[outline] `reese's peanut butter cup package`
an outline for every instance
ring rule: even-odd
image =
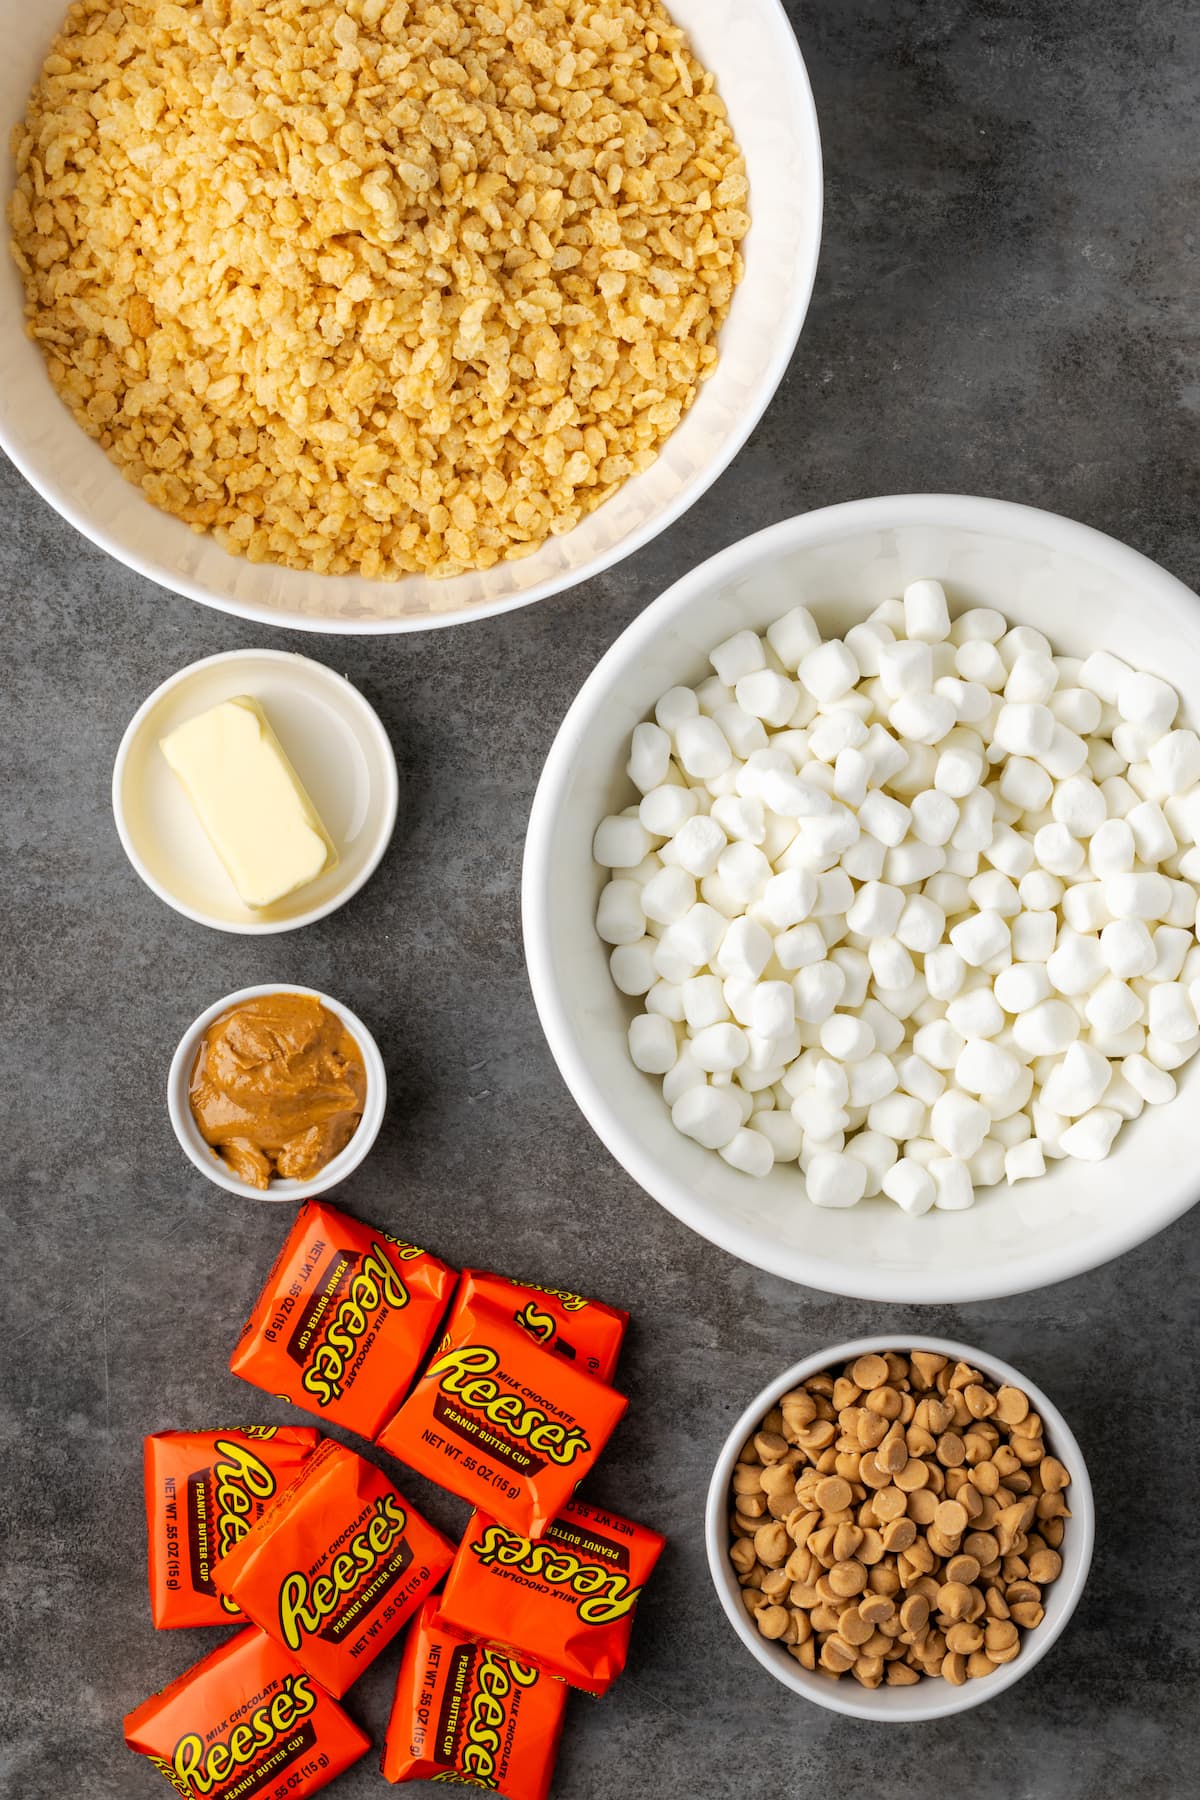
[[[317,1200],[303,1205],[245,1327],[229,1364],[233,1373],[276,1396],[290,1400],[371,1440],[402,1401],[435,1333],[457,1277],[454,1270],[416,1246],[402,1242]]]
[[[408,1505],[380,1471],[355,1453],[327,1439],[305,1465],[297,1479],[215,1568],[216,1585],[251,1619],[279,1641],[328,1691],[340,1697],[393,1637],[450,1565],[454,1547]]]
[[[620,1310],[560,1288],[553,1289],[520,1283],[495,1273],[464,1270],[458,1292],[458,1303],[469,1303],[478,1298],[506,1313],[544,1348],[562,1356],[602,1381],[611,1381],[630,1316]]]
[[[437,1606],[439,1622],[502,1644],[568,1683],[595,1695],[603,1694],[625,1666],[636,1605],[666,1542],[661,1534],[580,1500],[570,1502],[535,1543],[477,1511],[470,1521]]]
[[[542,1348],[505,1314],[477,1298],[457,1302],[434,1356],[405,1405],[378,1438],[381,1446],[415,1469],[528,1537],[540,1537],[597,1458],[629,1403],[618,1392]]]
[[[468,1640],[436,1623],[436,1600],[425,1604],[407,1640],[386,1739],[381,1772],[394,1783],[424,1779],[498,1792],[509,1800],[547,1800],[567,1701],[565,1687],[551,1676],[490,1643]]]
[[[163,1629],[244,1622],[244,1614],[214,1586],[213,1565],[234,1546],[274,1499],[294,1478],[320,1441],[320,1433],[309,1427],[284,1428],[251,1426],[220,1431],[167,1431],[146,1437],[144,1445],[144,1481],[148,1539],[149,1589],[154,1626]]]
[[[358,1760],[371,1742],[298,1663],[263,1632],[252,1626],[236,1635],[128,1715],[123,1724],[128,1748],[147,1757],[178,1794],[193,1800],[292,1800],[318,1791]]]

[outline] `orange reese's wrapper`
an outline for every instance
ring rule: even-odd
[[[455,1271],[418,1247],[399,1241],[317,1200],[302,1206],[230,1359],[231,1372],[278,1397],[287,1399],[372,1440],[403,1399],[435,1334],[456,1279]]]
[[[503,1313],[478,1300],[457,1303],[434,1356],[405,1405],[379,1438],[380,1445],[414,1468],[527,1537],[540,1537],[596,1460],[628,1404],[624,1396],[537,1345]]]
[[[636,1604],[666,1542],[660,1534],[583,1501],[570,1501],[539,1541],[531,1542],[478,1511],[471,1518],[437,1607],[440,1623],[504,1644],[555,1676],[596,1696],[604,1693],[625,1666]]]
[[[130,1749],[147,1757],[178,1794],[194,1800],[292,1800],[317,1792],[360,1758],[371,1742],[344,1712],[290,1656],[260,1630],[252,1627],[236,1635],[125,1717],[123,1734]]]
[[[436,1600],[425,1604],[407,1640],[387,1735],[381,1772],[392,1782],[427,1780],[494,1791],[511,1800],[547,1800],[562,1726],[567,1691],[560,1682],[490,1643],[462,1639],[436,1622]]]
[[[394,1636],[451,1564],[454,1547],[408,1505],[381,1472],[354,1452],[326,1440],[288,1490],[216,1567],[216,1583],[248,1617],[278,1640],[326,1689],[339,1698]]]
[[[281,1491],[290,1484],[319,1443],[321,1434],[311,1428],[248,1427],[206,1432],[168,1431],[146,1437],[144,1444],[144,1482],[148,1540],[149,1587],[153,1622],[158,1629],[240,1623],[246,1617],[214,1586],[213,1565],[235,1545]]]
[[[474,1270],[463,1270],[456,1303],[469,1305],[478,1298],[504,1312],[543,1346],[603,1381],[611,1381],[629,1319],[628,1313],[563,1289],[551,1289],[517,1282],[502,1275]]]

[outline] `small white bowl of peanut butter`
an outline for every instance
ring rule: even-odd
[[[944,1718],[997,1696],[1031,1670],[1057,1641],[1075,1611],[1089,1573],[1095,1530],[1093,1494],[1080,1446],[1060,1412],[1036,1384],[997,1357],[951,1341],[894,1334],[837,1345],[809,1356],[778,1377],[750,1402],[728,1436],[713,1470],[706,1508],[706,1548],[717,1596],[740,1640],[764,1668],[795,1695],[854,1718],[906,1724]]]
[[[377,1044],[364,1023],[341,1002],[310,989],[283,983],[248,987],[223,997],[203,1012],[185,1032],[173,1056],[167,1083],[168,1114],[180,1144],[193,1166],[224,1191],[257,1200],[298,1203],[335,1187],[363,1162],[379,1132],[386,1104],[387,1076]]]

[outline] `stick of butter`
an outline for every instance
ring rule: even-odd
[[[160,739],[161,752],[181,784],[196,815],[246,906],[263,909],[337,864],[337,851],[258,701],[245,695],[219,703]]]

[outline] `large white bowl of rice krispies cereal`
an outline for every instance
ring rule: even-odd
[[[420,629],[502,613],[588,579],[644,544],[692,505],[735,456],[775,392],[794,349],[814,284],[823,184],[817,118],[802,58],[780,0],[617,0],[497,0],[490,6],[327,0],[317,6],[81,0],[70,12],[1,0],[0,113],[15,136],[3,189],[19,263],[5,255],[0,339],[0,444],[42,497],[97,545],[166,589],[262,623],[347,634]],[[29,294],[38,342],[23,328]]]
[[[1192,1143],[1200,1032],[1196,897],[1200,866],[1200,602],[1178,581],[1129,548],[1068,519],[994,500],[932,495],[860,500],[787,521],[731,547],[684,577],[628,627],[585,682],[552,747],[532,808],[524,866],[524,939],[533,992],[552,1053],[581,1110],[612,1153],[648,1194],[703,1236],[749,1263],[818,1289],[892,1302],[952,1303],[1020,1292],[1088,1270],[1161,1230],[1198,1197]],[[675,760],[651,790],[637,760],[662,739],[671,712]],[[846,783],[900,738],[902,773],[870,775],[865,799]],[[764,749],[752,747],[775,688],[796,703]],[[924,663],[951,675],[890,699],[894,674]],[[830,749],[831,730],[874,718],[861,751]],[[726,773],[689,765],[720,738]],[[832,678],[843,659],[854,661],[862,691]],[[1013,756],[1013,731],[1054,729]],[[659,803],[687,801],[678,827],[658,818]],[[1016,696],[1032,676],[1057,708]],[[936,719],[952,698],[978,726]],[[1158,723],[1129,724],[1150,698]],[[951,780],[976,759],[972,790]],[[607,850],[631,830],[648,844]],[[898,923],[867,922],[889,907]]]

